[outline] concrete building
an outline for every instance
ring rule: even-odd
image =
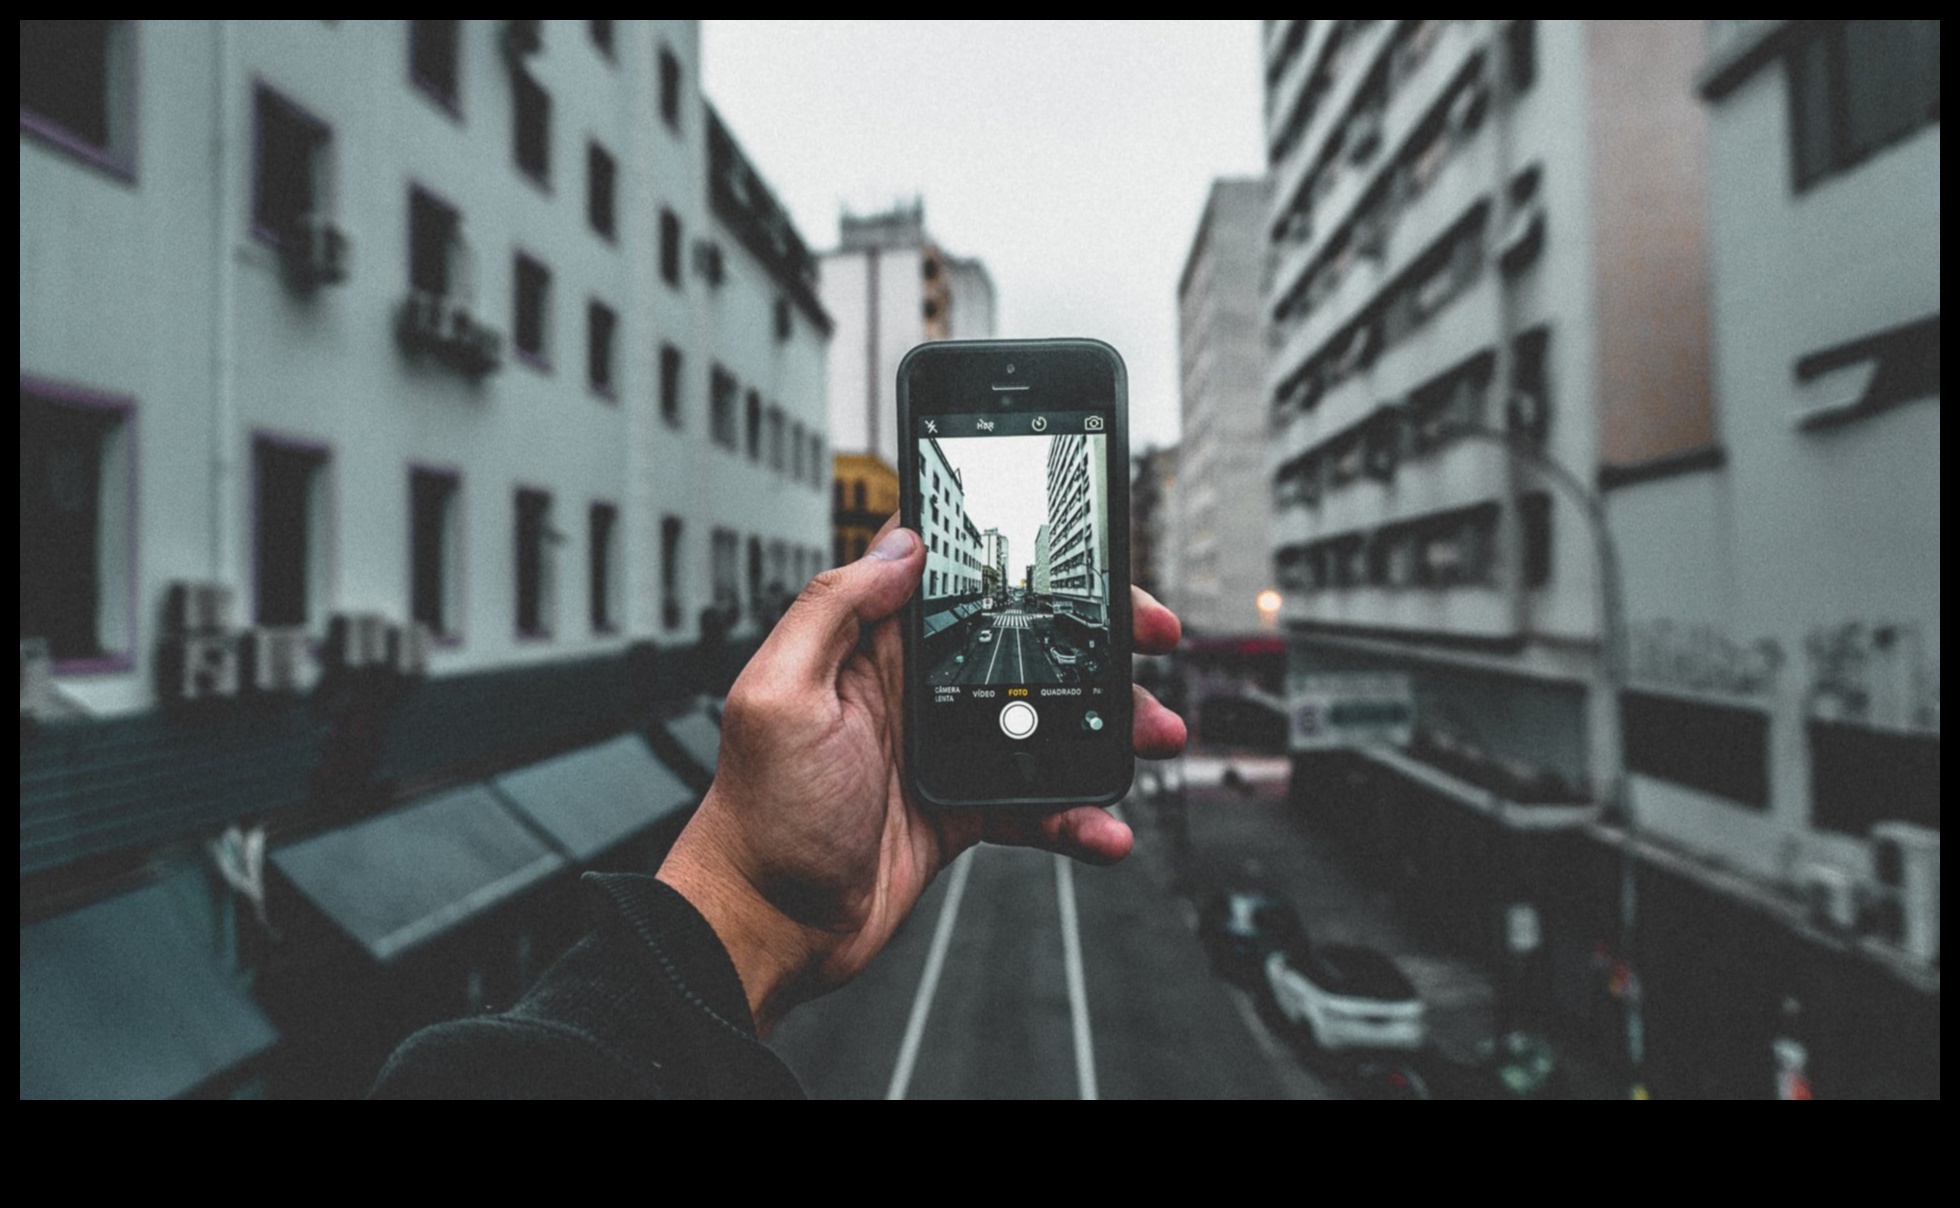
[[[924,502],[922,532],[929,553],[923,591],[925,600],[976,595],[982,591],[982,534],[966,513],[963,481],[960,472],[950,465],[937,439],[928,439],[919,455],[921,492]]]
[[[1133,582],[1160,600],[1168,600],[1175,611],[1178,607],[1175,585],[1182,562],[1179,552],[1177,446],[1150,448],[1134,456],[1131,487],[1130,532]],[[1270,567],[1270,556],[1261,539],[1261,566]],[[1263,514],[1259,526],[1263,534]]]
[[[500,997],[553,951],[483,919],[524,881],[484,867],[485,851],[531,852],[525,875],[587,866],[597,849],[549,847],[483,796],[482,778],[625,732],[698,692],[718,692],[782,603],[823,562],[827,533],[826,350],[830,321],[815,293],[815,261],[758,172],[701,94],[698,27],[685,21],[292,22],[22,22],[20,310],[23,696],[21,914],[39,960],[65,961],[79,905],[175,870],[207,905],[292,900],[281,967],[316,969],[305,911],[334,912],[331,893],[267,870],[358,816],[386,826],[433,786],[474,786],[384,850],[421,853],[394,872],[428,879],[427,893],[391,883],[387,860],[332,860],[347,900],[429,905],[344,984],[451,969],[428,983]],[[188,927],[250,947],[238,911]],[[617,768],[660,767],[632,736]],[[62,983],[22,965],[23,997]],[[623,802],[651,782],[633,770],[615,784]]]
[[[1895,505],[1867,482],[1937,482],[1937,405],[1891,406],[1938,390],[1918,356],[1937,335],[1937,97],[1865,167],[1788,170],[1788,80],[1845,56],[1827,26],[1732,33],[1755,47],[1710,67],[1703,27],[1669,22],[1287,22],[1266,26],[1271,195],[1268,389],[1275,430],[1273,544],[1296,691],[1392,675],[1408,688],[1405,741],[1299,760],[1295,790],[1343,803],[1331,816],[1400,870],[1414,906],[1472,945],[1514,944],[1520,997],[1621,1048],[1640,1012],[1614,986],[1644,986],[1646,1077],[1659,1094],[1766,1094],[1773,1085],[1778,1003],[1810,984],[1896,1020],[1924,1014],[1911,996],[1849,994],[1858,946],[1824,944],[1795,901],[1808,863],[1853,867],[1860,850],[1834,831],[1871,826],[1882,806],[1826,826],[1814,821],[1816,715],[1830,695],[1778,668],[1806,649],[1816,667],[1850,665],[1886,631],[1892,693],[1903,701],[1937,664],[1937,509]],[[1918,1084],[1890,1054],[1875,1076],[1839,1045],[1830,1056],[1839,1093]],[[1597,501],[1622,546],[1625,600],[1605,600],[1588,506]],[[1631,691],[1615,695],[1601,605],[1623,603],[1631,623]],[[1796,413],[1833,389],[1862,401],[1844,432]],[[1710,149],[1710,114],[1692,84],[1706,70],[1710,86],[1725,144]],[[1868,390],[1833,375],[1883,361]],[[1913,40],[1876,38],[1908,61]],[[1845,95],[1837,78],[1813,96]]]
[[[839,248],[820,257],[820,289],[823,306],[837,323],[829,365],[830,437],[836,452],[872,452],[897,466],[901,438],[896,429],[896,370],[909,349],[927,340],[993,338],[995,309],[992,283],[981,262],[951,256],[926,231],[922,201],[877,214],[841,217]]]
[[[1048,590],[1058,610],[1092,625],[1106,625],[1109,595],[1108,496],[1105,469],[1099,448],[1100,438],[1077,434],[1052,436],[1046,478],[1049,546],[1046,552]]]
[[[1048,595],[1052,589],[1050,566],[1051,526],[1045,523],[1038,527],[1035,540],[1035,561],[1030,564],[1028,575],[1028,588],[1037,595]]]
[[[1215,180],[1178,285],[1182,436],[1177,455],[1176,489],[1168,493],[1176,538],[1160,547],[1167,578],[1176,585],[1171,603],[1194,638],[1256,633],[1265,621],[1256,605],[1259,595],[1275,586],[1269,538],[1270,508],[1247,506],[1271,492],[1270,431],[1266,400],[1261,288],[1270,248],[1266,236],[1270,190],[1264,178]]]
[[[990,528],[982,533],[981,562],[986,593],[997,596],[1010,582],[1008,570],[1009,560],[1007,537],[996,529]]]

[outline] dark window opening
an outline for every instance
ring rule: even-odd
[[[58,405],[23,391],[20,400],[20,636],[45,638],[55,660],[89,658],[104,654],[102,638],[104,523],[111,520],[103,508],[105,455],[117,418],[105,412]]]
[[[1788,71],[1794,170],[1799,190],[1854,163],[1940,117],[1940,22],[1936,20],[1873,20],[1822,23],[1789,54]]]
[[[410,22],[410,78],[417,86],[451,110],[459,108],[460,21],[421,21]]]
[[[1536,49],[1536,22],[1532,20],[1513,20],[1507,26],[1505,39],[1511,90],[1515,94],[1529,90],[1535,81],[1537,68]]]
[[[734,376],[718,364],[711,368],[711,438],[732,451],[739,447],[737,408],[738,383]]]
[[[545,266],[527,256],[521,254],[516,257],[513,337],[517,353],[541,366],[549,363],[548,343],[548,304],[551,273]]]
[[[132,50],[133,28],[128,21],[20,21],[20,111],[22,128],[60,147],[125,174],[133,172]]]
[[[679,288],[682,280],[681,225],[678,218],[672,211],[663,209],[660,218],[660,274],[663,281],[675,288]]]
[[[659,382],[660,411],[664,420],[671,426],[680,427],[682,423],[681,396],[682,378],[682,353],[672,345],[663,345],[660,351]]]
[[[615,312],[603,303],[592,301],[588,308],[588,381],[591,388],[600,394],[611,396],[614,392],[613,358],[617,319]]]
[[[779,473],[785,469],[785,420],[780,408],[771,406],[767,412],[767,438],[768,462],[771,469]]]
[[[453,589],[451,565],[455,552],[454,520],[459,480],[453,475],[419,470],[411,472],[411,618],[426,625],[434,635],[449,635],[457,618],[451,616],[450,593]]]
[[[591,20],[588,24],[590,37],[595,47],[605,56],[610,59],[615,55],[615,22],[611,20]]]
[[[1728,802],[1758,810],[1768,809],[1767,715],[1759,711],[1632,691],[1621,694],[1626,769],[1718,796]]]
[[[282,241],[297,232],[304,220],[318,215],[324,207],[324,153],[330,136],[326,126],[263,87],[255,94],[255,115],[257,136],[253,223],[255,230]]]
[[[547,493],[531,490],[519,490],[516,497],[515,553],[516,557],[516,627],[521,636],[546,636],[549,627],[550,517],[551,498]]]
[[[603,633],[615,630],[617,622],[613,614],[613,599],[617,510],[608,504],[593,504],[590,510],[589,519],[590,620],[593,631]]]
[[[747,543],[747,568],[748,596],[753,616],[760,624],[765,610],[762,546],[758,538],[751,536]]]
[[[615,237],[616,223],[616,164],[612,156],[596,142],[588,145],[588,218],[594,230],[609,240]]]
[[[410,192],[410,284],[415,290],[445,296],[452,288],[451,259],[460,221],[458,212],[418,187]]]
[[[512,72],[514,100],[514,142],[516,161],[520,170],[542,185],[549,181],[550,132],[550,115],[551,101],[548,93],[523,70]]]
[[[662,47],[659,53],[659,70],[660,110],[663,120],[674,131],[679,132],[681,119],[681,65],[678,59],[669,49]]]
[[[1527,587],[1541,587],[1550,582],[1552,570],[1552,501],[1549,493],[1535,492],[1522,497],[1519,504],[1523,546],[1522,574]]]
[[[852,484],[852,494],[854,509],[861,512],[867,509],[866,484],[861,480]]]
[[[778,298],[774,304],[774,334],[777,341],[788,341],[793,333],[793,321],[790,303],[786,298]]]
[[[760,460],[762,451],[762,438],[763,426],[761,402],[757,393],[752,390],[747,393],[746,406],[746,446],[747,456],[752,460]]]
[[[805,433],[801,422],[793,424],[789,442],[790,459],[789,472],[791,479],[799,481],[805,477]]]
[[[661,523],[660,556],[662,600],[662,625],[669,630],[678,629],[682,623],[680,546],[683,532],[683,521],[677,517],[665,516]]]
[[[1819,828],[1863,837],[1879,821],[1902,820],[1935,829],[1940,829],[1940,740],[1937,734],[1887,732],[1856,725],[1813,722],[1807,727],[1810,750],[1813,824]]]
[[[317,584],[313,583],[317,518],[316,488],[324,463],[324,454],[263,441],[256,445],[256,536],[255,543],[256,587],[255,616],[258,626],[303,626],[315,619],[310,615]]]

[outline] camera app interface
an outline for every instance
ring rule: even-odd
[[[1104,414],[1084,411],[1022,414],[934,415],[916,420],[922,530],[929,550],[922,598],[923,656],[929,723],[939,736],[990,737],[1014,744],[1095,737],[1107,728],[1113,684],[1110,633],[1109,523]]]

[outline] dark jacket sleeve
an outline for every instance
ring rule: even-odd
[[[711,927],[678,892],[649,876],[587,873],[581,882],[594,920],[591,932],[540,977],[536,985],[507,1012],[427,1027],[404,1041],[382,1070],[370,1095],[378,1098],[800,1098],[804,1095],[792,1072],[758,1039],[738,974]]]

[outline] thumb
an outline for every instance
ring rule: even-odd
[[[860,560],[818,574],[790,606],[750,665],[766,669],[769,689],[797,690],[833,684],[839,667],[857,645],[862,628],[893,616],[917,590],[925,564],[925,545],[917,534],[908,529],[893,526],[881,535]]]

